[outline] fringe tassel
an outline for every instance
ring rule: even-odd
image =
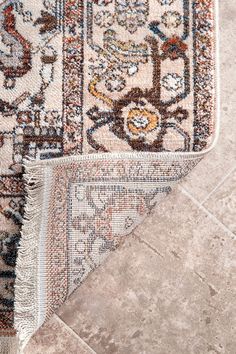
[[[0,354],[16,354],[17,352],[17,339],[18,338],[9,336],[7,337],[0,337]]]
[[[26,183],[26,204],[20,243],[17,260],[16,269],[15,296],[15,329],[17,330],[18,346],[18,353],[21,354],[33,333],[38,329],[38,295],[37,291],[38,285],[38,264],[39,242],[38,237],[42,210],[43,188],[43,169],[39,166],[32,166],[30,161],[25,161],[25,171],[24,179]]]

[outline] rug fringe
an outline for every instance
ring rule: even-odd
[[[16,354],[17,352],[17,338],[12,336],[3,336],[5,337],[0,337],[0,354]]]
[[[21,235],[20,245],[18,250],[18,254],[16,268],[15,297],[15,315],[14,324],[17,331],[18,345],[18,354],[23,353],[24,348],[32,335],[38,327],[38,313],[37,308],[38,302],[37,285],[38,263],[38,241],[39,229],[41,217],[43,189],[43,169],[37,166],[33,167],[30,165],[30,161],[24,161],[25,172],[24,179],[26,183],[26,205],[24,215],[24,220]]]

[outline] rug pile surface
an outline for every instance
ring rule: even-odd
[[[0,3],[0,265],[0,353],[14,353],[17,345],[19,352],[23,352],[25,346],[34,333],[105,258],[112,253],[133,230],[170,191],[173,185],[187,175],[213,146],[217,137],[216,19],[217,15],[216,2],[212,0],[41,0],[34,2],[27,0],[5,0]]]

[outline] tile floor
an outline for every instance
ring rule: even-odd
[[[89,277],[85,283],[76,291],[62,308],[40,329],[27,346],[26,354],[114,354],[236,354],[236,168],[235,130],[236,92],[235,73],[236,21],[236,2],[225,0],[220,2],[221,64],[221,133],[217,146],[173,192],[135,231],[121,248],[103,265]]]

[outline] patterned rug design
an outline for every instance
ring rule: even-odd
[[[0,353],[10,352],[10,338],[17,334],[14,328],[15,268],[17,260],[16,299],[16,327],[24,346],[35,331],[104,259],[118,247],[122,241],[170,191],[173,184],[185,176],[214,144],[216,133],[216,71],[215,0],[39,0],[35,2],[28,0],[5,0],[0,3],[0,263],[0,336],[3,342]],[[24,223],[22,241],[19,234]],[[30,301],[38,296],[38,304]]]

